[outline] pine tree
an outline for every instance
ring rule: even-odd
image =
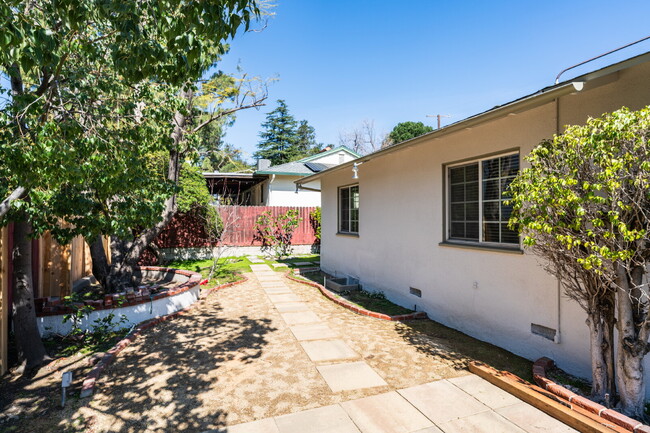
[[[266,121],[261,125],[264,129],[260,134],[261,141],[258,144],[258,150],[254,155],[256,158],[269,159],[273,165],[278,165],[294,160],[297,155],[297,123],[293,116],[289,114],[285,100],[277,100],[278,107],[266,115]]]
[[[315,130],[306,120],[302,120],[296,132],[296,138],[297,150],[301,158],[307,156],[314,154],[318,151],[321,146],[317,143],[316,139]]]

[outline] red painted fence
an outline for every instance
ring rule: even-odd
[[[315,233],[310,220],[310,213],[316,208],[312,207],[279,207],[257,206],[220,206],[219,210],[225,229],[222,244],[232,246],[243,246],[262,245],[259,241],[255,240],[255,234],[254,225],[259,215],[266,211],[270,211],[273,216],[284,214],[290,209],[296,209],[299,213],[301,220],[298,227],[294,232],[292,240],[292,245],[310,245],[316,243]],[[155,241],[158,248],[198,247],[211,246],[203,227],[203,222],[194,217],[183,215],[175,217],[168,226]]]

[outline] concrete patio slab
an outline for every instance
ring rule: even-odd
[[[230,426],[225,430],[217,430],[203,433],[272,433],[280,433],[273,418],[266,419],[260,420],[247,423]]]
[[[366,363],[362,361],[356,362],[317,366],[317,368],[323,378],[333,392],[345,391],[359,389],[387,386],[387,383]]]
[[[288,302],[300,302],[301,300],[299,297],[292,293],[288,294],[269,294],[268,296],[271,301],[271,302],[275,303]]]
[[[455,419],[474,415],[491,409],[447,381],[441,380],[397,391],[426,416],[438,425],[448,422]]]
[[[409,433],[428,428],[435,427],[433,423],[424,416],[400,395],[396,391],[346,402],[340,404],[360,430],[364,433]]]
[[[266,287],[263,289],[268,295],[287,294],[293,294],[292,290],[285,286],[283,287]]]
[[[311,323],[307,324],[291,326],[290,329],[298,341],[320,340],[325,339],[329,339],[338,337],[337,333],[324,323]]]
[[[440,428],[446,433],[492,433],[496,432],[503,433],[525,433],[525,430],[523,430],[501,416],[492,411],[488,411],[469,416],[455,419],[445,423],[439,424]]]
[[[317,322],[321,322],[321,318],[314,313],[310,311],[305,311],[303,312],[296,312],[282,313],[281,315],[285,322],[290,326],[300,324],[313,323]],[[282,294],[277,296],[283,296]]]
[[[247,257],[248,260],[252,263],[256,264],[260,263],[264,263],[266,262],[262,259],[258,257]]]
[[[281,303],[275,303],[274,305],[277,310],[281,313],[283,313],[309,311],[309,308],[307,304],[302,302],[285,302]]]
[[[458,387],[492,409],[495,409],[516,404],[522,402],[518,398],[474,374],[455,378],[448,379],[449,382]]]
[[[521,401],[519,403],[509,406],[496,409],[497,413],[530,433],[566,433],[575,432],[575,430],[563,423],[541,411]]]
[[[361,433],[342,408],[338,405],[332,405],[287,415],[279,416],[275,418],[279,433]]]
[[[305,341],[300,343],[303,348],[311,360],[315,362],[326,362],[355,359],[359,358],[359,355],[342,340],[327,340]]]

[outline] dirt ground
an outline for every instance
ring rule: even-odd
[[[337,393],[331,391],[269,300],[254,276],[249,274],[250,281],[217,292],[187,314],[160,324],[147,331],[125,350],[104,373],[93,397],[87,400],[73,399],[67,409],[52,409],[42,415],[35,411],[35,416],[0,425],[0,431],[10,426],[18,428],[6,431],[34,432],[160,432],[177,431],[200,432],[268,417],[295,412],[432,381],[467,374],[466,365],[475,347],[483,345],[493,348],[506,363],[521,363],[521,359],[447,328],[419,323],[394,323],[358,315],[327,300],[313,287],[287,280],[287,284],[334,330],[387,382],[389,386]]]

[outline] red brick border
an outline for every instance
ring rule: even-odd
[[[173,271],[177,274],[188,277],[187,281],[166,289],[162,292],[151,295],[148,288],[135,290],[131,293],[125,292],[105,295],[103,300],[91,300],[83,302],[87,305],[91,305],[94,310],[114,309],[116,304],[121,298],[123,307],[137,305],[180,294],[203,282],[200,274],[192,271],[164,267],[150,266],[141,266],[136,268],[143,270],[167,272],[168,271]],[[61,299],[57,298],[35,298],[36,317],[41,317],[63,315],[71,312],[72,309],[63,305]]]
[[[323,295],[335,303],[348,309],[358,314],[389,321],[400,321],[407,320],[424,319],[428,318],[426,312],[417,312],[401,315],[391,316],[384,314],[375,312],[361,308],[349,302],[338,297],[323,286],[315,282],[298,279],[290,274],[296,270],[290,270],[286,272],[285,276],[291,280],[318,288]]]
[[[103,372],[120,352],[130,344],[145,330],[152,327],[157,324],[169,320],[186,313],[202,303],[216,291],[248,281],[246,276],[240,275],[241,279],[233,282],[224,284],[210,289],[206,289],[207,293],[201,297],[198,301],[184,309],[167,315],[148,320],[139,324],[103,356],[92,370],[88,374],[84,380],[80,394],[80,398],[88,397],[92,395],[98,379]]]
[[[534,362],[533,367],[533,377],[535,381],[541,388],[570,403],[584,409],[633,433],[650,433],[650,426],[644,424],[638,421],[624,415],[616,411],[594,402],[584,397],[574,393],[566,388],[548,379],[546,371],[550,368],[554,367],[554,361],[548,357],[543,357]]]

